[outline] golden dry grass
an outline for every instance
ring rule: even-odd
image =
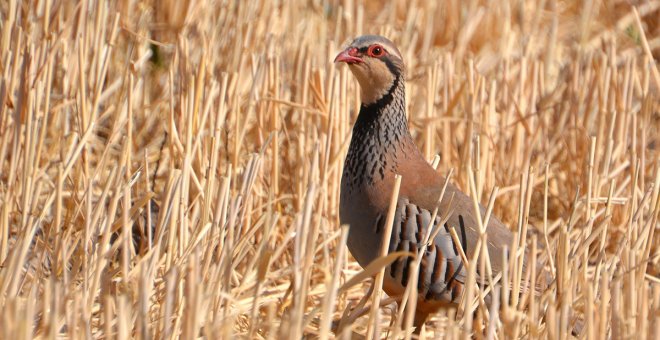
[[[439,172],[454,170],[452,180],[485,205],[494,197],[494,212],[518,235],[554,279],[538,296],[522,290],[520,267],[514,263],[502,280],[514,290],[501,290],[502,302],[490,308],[479,301],[484,289],[469,289],[459,310],[442,312],[426,325],[426,337],[529,338],[601,338],[660,338],[660,251],[656,232],[660,207],[660,74],[660,1],[417,1],[187,1],[169,0],[119,1],[9,0],[0,4],[0,338],[13,338],[258,338],[345,337],[373,334],[383,337],[406,337],[404,314],[385,296],[377,313],[369,313],[373,300],[362,300],[370,285],[344,245],[347,230],[338,226],[339,177],[358,106],[357,83],[345,68],[330,62],[342,46],[361,33],[380,33],[396,41],[406,59],[408,112],[414,137],[429,160],[440,153]]]

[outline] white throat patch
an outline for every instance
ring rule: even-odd
[[[361,102],[366,105],[374,103],[385,95],[392,86],[396,77],[389,69],[384,62],[376,59],[369,59],[362,63],[349,65],[352,72],[359,82],[361,90]]]

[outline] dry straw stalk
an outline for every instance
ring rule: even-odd
[[[517,233],[504,273],[491,273],[488,253],[469,259],[468,289],[459,308],[440,312],[426,326],[425,337],[526,338],[660,338],[660,253],[657,233],[660,208],[660,75],[660,0],[605,1],[326,1],[234,1],[124,0],[108,1],[6,0],[0,6],[0,338],[261,338],[409,337],[412,309],[396,311],[393,298],[370,293],[371,277],[402,253],[383,258],[364,272],[345,249],[347,231],[338,222],[339,183],[352,123],[360,106],[357,83],[345,68],[331,64],[332,57],[352,38],[365,32],[387,35],[401,47],[407,66],[407,110],[417,144],[444,174],[454,170],[452,180]],[[524,247],[537,260],[528,271],[521,270]],[[415,305],[413,288],[406,297],[408,307]]]

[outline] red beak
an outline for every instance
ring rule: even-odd
[[[350,47],[338,54],[335,59],[334,62],[344,62],[348,64],[351,64],[360,63],[364,61],[362,59],[358,57],[358,52],[357,48],[353,47]]]

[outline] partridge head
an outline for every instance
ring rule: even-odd
[[[446,180],[430,166],[416,146],[408,128],[405,111],[404,63],[400,52],[391,41],[381,36],[367,35],[356,39],[335,58],[335,62],[346,63],[359,83],[362,104],[354,126],[341,180],[340,209],[340,223],[349,225],[348,248],[361,266],[366,266],[378,256],[395,175],[402,175],[402,181],[388,251],[416,251],[425,247],[418,276],[418,299],[414,322],[418,332],[428,315],[445,306],[452,306],[460,301],[467,275],[465,265],[459,253],[459,247],[451,237],[450,227],[456,231],[461,246],[469,259],[474,253],[480,234],[476,214],[484,214],[483,206],[475,213],[473,201],[451,183],[447,185],[443,198],[438,203]],[[505,247],[511,247],[512,233],[493,215],[487,226],[487,247],[494,275],[502,270],[502,253]],[[402,295],[407,284],[413,258],[401,258],[387,267],[383,287],[390,296]],[[442,223],[440,216],[449,215],[429,245],[423,243],[428,226],[434,227]],[[437,218],[432,221],[433,212],[438,207]]]
[[[361,91],[361,99],[363,104],[368,104],[373,103],[387,94],[398,77],[402,77],[404,73],[404,64],[400,53],[394,44],[384,37],[367,35],[355,39],[352,44],[335,58],[335,62],[342,62],[346,63],[359,82]]]

